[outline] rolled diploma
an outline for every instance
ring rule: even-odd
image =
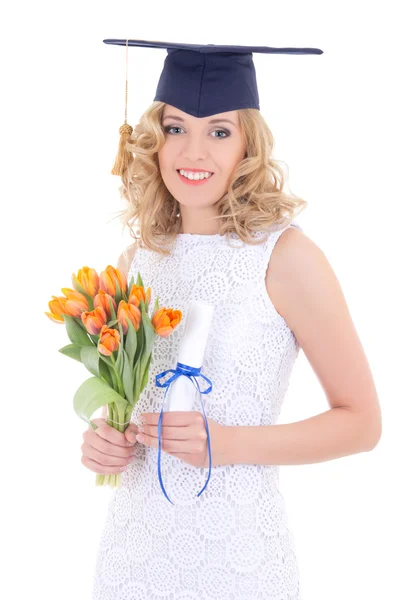
[[[203,360],[215,306],[196,301],[192,301],[189,307],[186,319],[185,330],[179,347],[178,358],[178,362],[195,368],[199,368],[203,365]],[[191,411],[199,394],[195,381],[193,381],[186,376],[181,375],[170,385],[166,396],[164,411]],[[200,389],[204,389],[206,382],[199,379],[197,379]]]

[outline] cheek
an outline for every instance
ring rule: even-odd
[[[237,160],[236,156],[228,157],[225,156],[223,161],[224,162],[220,163],[221,172],[223,175],[224,179],[228,179],[231,175],[235,169],[238,161]]]
[[[164,151],[165,146],[165,144],[162,149],[158,151],[158,161],[161,169],[162,167],[163,169],[165,162],[165,149]]]
[[[230,154],[226,156],[224,161],[225,167],[225,173],[230,176],[235,170],[238,165],[244,158],[244,151],[240,148],[234,148]]]
[[[244,152],[241,145],[236,142],[231,144],[226,144],[223,148],[217,149],[221,150],[218,154],[218,161],[220,165],[224,172],[228,172],[233,170],[238,163],[242,160]]]
[[[161,172],[162,170],[166,174],[172,170],[175,163],[175,153],[172,147],[166,142],[162,148],[158,153],[158,159]]]
[[[161,176],[166,180],[170,177],[171,168],[169,167],[167,162],[161,157],[159,157],[159,167]]]

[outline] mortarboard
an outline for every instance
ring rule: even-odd
[[[165,102],[187,113],[200,118],[223,112],[247,108],[260,109],[256,75],[252,53],[287,54],[324,54],[319,48],[306,48],[255,46],[206,45],[126,39],[106,39],[102,41],[107,44],[126,46],[126,65],[128,60],[128,46],[168,49],[153,101]],[[126,150],[126,142],[134,129],[127,123],[127,77],[126,75],[125,122],[120,128],[121,135],[119,149],[112,174],[122,175],[128,164],[129,156]]]

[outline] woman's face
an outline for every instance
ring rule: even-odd
[[[236,166],[245,156],[245,140],[240,128],[237,111],[231,111],[202,118],[197,118],[166,103],[161,123],[166,135],[166,141],[158,154],[161,174],[166,186],[175,199],[179,202],[182,219],[189,229],[199,223],[198,219],[203,220],[216,214],[215,205],[228,189],[228,182]],[[187,172],[206,171],[213,175],[194,184],[190,180],[179,174],[179,169]]]

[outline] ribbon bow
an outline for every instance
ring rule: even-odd
[[[170,369],[158,374],[155,378],[157,387],[166,387],[163,400],[158,425],[158,476],[161,488],[165,496],[171,504],[174,504],[167,495],[162,481],[161,468],[161,436],[162,420],[165,398],[169,388],[172,382],[182,375],[188,377],[197,388],[200,393],[203,414],[206,421],[207,440],[209,459],[209,472],[207,480],[204,486],[197,496],[200,496],[207,486],[210,478],[212,465],[211,460],[211,453],[209,429],[206,415],[204,411],[204,407],[201,394],[208,394],[212,389],[212,382],[200,372],[202,367],[196,368],[177,362],[177,365],[175,369]],[[207,381],[210,384],[206,391],[200,391],[199,384],[196,377],[201,377]],[[158,381],[168,373],[174,373],[163,384]]]

